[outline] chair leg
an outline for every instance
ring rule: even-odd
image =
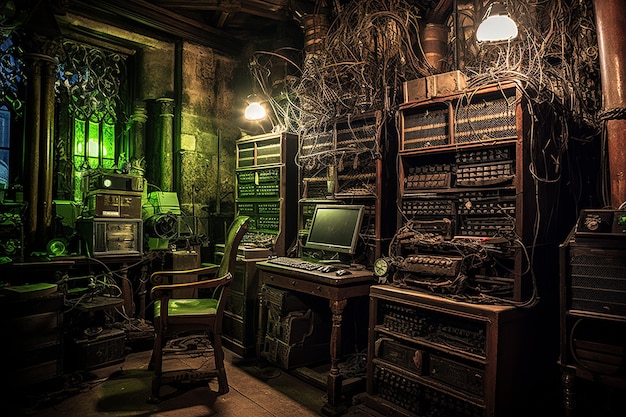
[[[218,383],[219,389],[219,394],[225,394],[229,392],[229,387],[227,379],[226,372],[224,366],[224,353],[222,345],[221,334],[214,334],[213,337],[214,351],[215,365],[217,372]]]
[[[161,334],[157,333],[155,336],[152,354],[148,367],[149,369],[153,370],[151,389],[151,394],[148,400],[149,403],[156,403],[160,402],[160,394],[162,371],[162,359],[163,339]]]
[[[154,348],[153,348],[148,365],[148,370],[153,371],[154,369]]]

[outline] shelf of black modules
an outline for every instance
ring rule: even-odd
[[[385,415],[406,416],[439,415],[449,417],[474,417],[517,416],[524,407],[524,402],[533,386],[533,327],[530,318],[532,311],[504,305],[484,305],[464,303],[414,290],[401,289],[387,285],[373,285],[370,290],[367,392],[360,398],[371,408]]]
[[[535,258],[538,267],[533,268],[536,280],[529,275],[523,246],[544,244],[536,241],[536,197],[549,207],[559,193],[546,183],[534,188],[535,163],[539,162],[534,154],[551,135],[541,130],[536,118],[540,118],[541,126],[549,126],[552,113],[538,108],[515,81],[484,86],[403,103],[399,108],[400,138],[398,162],[400,211],[397,219],[398,229],[407,226],[415,233],[440,235],[445,239],[457,238],[475,240],[499,236],[510,242],[506,248],[492,252],[493,266],[479,271],[480,278],[498,297],[519,301],[530,299],[534,291],[533,286],[549,273],[550,259],[543,262]],[[447,256],[425,238],[425,245],[419,249],[437,256]],[[547,228],[541,234],[548,237],[553,232]]]

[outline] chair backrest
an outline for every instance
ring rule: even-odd
[[[237,216],[229,227],[226,236],[224,248],[224,253],[216,276],[223,276],[229,271],[234,277],[235,271],[235,266],[238,249],[238,247],[244,235],[248,231],[249,217],[247,216]]]

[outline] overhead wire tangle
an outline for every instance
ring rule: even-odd
[[[381,2],[372,0],[344,4],[329,26],[328,34],[321,40],[322,49],[319,53],[306,55],[301,69],[292,62],[302,76],[288,87],[283,104],[270,99],[270,103],[283,127],[288,130],[303,134],[316,130],[314,126],[326,123],[329,118],[338,118],[364,111],[384,108],[387,98],[401,97],[402,81],[430,74],[434,72],[418,54],[423,55],[419,39],[419,9],[405,1]],[[274,57],[282,57],[280,53],[260,51],[254,58],[251,67],[256,82],[265,94],[270,92],[268,64],[260,59],[258,55],[270,55]]]
[[[555,1],[508,1],[506,5],[521,29],[519,37],[512,42],[495,45],[482,44],[475,55],[467,55],[465,65],[469,71],[479,75],[470,82],[480,85],[481,78],[486,82],[485,75],[500,78],[513,75],[528,82],[538,94],[537,100],[552,103],[558,103],[562,110],[569,112],[575,122],[593,124],[600,131],[595,116],[601,104],[599,87],[597,83],[599,70],[598,58],[592,11],[589,4],[575,0],[557,0]]]
[[[555,184],[561,181],[564,155],[568,147],[573,126],[582,125],[600,131],[595,115],[601,104],[597,82],[599,68],[592,13],[587,2],[570,0],[536,2],[526,1],[507,2],[508,9],[518,22],[521,29],[519,38],[514,41],[493,45],[483,44],[474,57],[468,56],[465,64],[477,74],[468,81],[469,87],[478,87],[495,81],[516,79],[521,81],[520,88],[527,104],[525,109],[529,115],[527,140],[530,148],[528,169],[535,184],[535,197],[536,213],[530,259],[533,259],[539,232],[546,229],[542,222],[550,222],[552,216],[542,220],[538,183]]]

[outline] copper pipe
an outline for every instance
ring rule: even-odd
[[[307,54],[320,54],[322,51],[322,45],[323,39],[327,34],[329,27],[329,23],[328,16],[321,14],[312,14],[303,16],[302,22],[304,33],[304,49]]]
[[[622,115],[626,112],[626,60],[626,38],[622,33],[626,24],[626,10],[623,6],[623,0],[594,0],[594,6],[598,41],[603,100],[603,113],[610,114],[614,111],[620,115],[615,118],[605,117],[606,122],[608,159],[610,180],[610,205],[616,207],[626,200],[626,116]]]
[[[438,72],[441,71],[447,50],[449,29],[447,25],[441,24],[427,23],[424,27],[421,34],[422,43],[422,47],[426,61]]]

